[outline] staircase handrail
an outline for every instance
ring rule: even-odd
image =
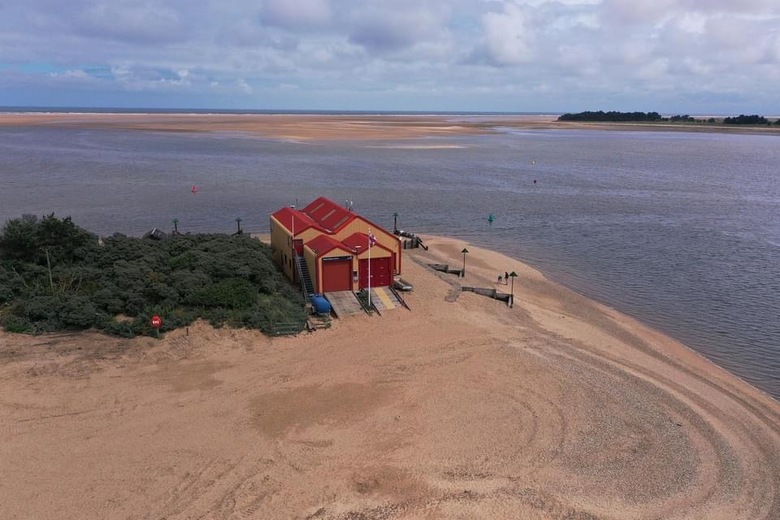
[[[303,257],[296,252],[294,255],[294,261],[300,282],[301,286],[302,292],[304,296],[306,303],[311,303],[311,295],[306,284],[306,278],[305,278],[301,264]]]

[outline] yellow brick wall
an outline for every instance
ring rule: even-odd
[[[379,228],[374,227],[370,227],[368,222],[367,222],[359,216],[356,218],[332,237],[340,241],[355,233],[368,233],[369,228],[376,238],[378,243],[389,249],[396,254],[396,260],[400,263],[402,248],[401,241],[394,235]],[[379,248],[372,248],[372,257],[380,258],[390,256],[390,253]],[[400,274],[400,265],[393,266],[396,274]],[[383,251],[383,253],[374,253],[377,251]],[[361,249],[365,250],[366,245]],[[361,252],[361,258],[364,258]],[[368,258],[366,253],[365,258]]]
[[[312,249],[306,246],[304,241],[303,255],[305,259],[308,272],[309,272],[309,276],[315,285],[314,289],[318,294],[320,291],[320,280],[321,275],[316,260],[316,255]]]
[[[281,266],[283,271],[288,278],[292,279],[292,268],[290,265],[291,246],[290,239],[291,235],[286,229],[275,217],[270,216],[270,233],[272,252],[272,258],[277,264]]]

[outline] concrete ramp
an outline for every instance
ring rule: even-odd
[[[323,294],[326,299],[330,302],[333,313],[340,318],[356,314],[361,314],[365,312],[357,298],[352,291],[339,291],[335,292],[328,292]]]
[[[376,287],[371,289],[371,303],[380,313],[385,310],[394,309],[402,305],[401,303],[388,287]]]

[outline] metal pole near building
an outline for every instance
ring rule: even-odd
[[[372,244],[371,237],[371,231],[369,227],[368,234],[368,304],[369,310],[371,307],[371,248]]]
[[[518,276],[516,272],[512,271],[509,275],[511,279],[511,293],[510,308],[513,307],[514,297],[513,284],[514,286],[514,279]]]
[[[296,254],[294,240],[295,242],[295,205],[291,205],[290,208],[292,209],[291,220],[291,237],[290,241],[291,245],[291,260],[293,263],[291,270],[293,283],[295,280],[295,262]]]

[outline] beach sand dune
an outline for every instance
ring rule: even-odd
[[[270,339],[249,330],[216,330],[202,323],[153,339],[121,340],[94,334],[40,336],[0,335],[0,518],[25,518],[502,519],[780,519],[780,404],[676,342],[625,316],[563,288],[516,260],[452,239],[424,236],[431,249],[408,252],[403,276],[416,286],[407,298],[410,308],[335,320],[332,328],[295,337]],[[464,285],[511,291],[511,286],[496,284],[497,273],[516,271],[514,306],[460,289]],[[461,249],[467,245],[470,252],[464,280],[429,269],[427,263],[461,264]]]

